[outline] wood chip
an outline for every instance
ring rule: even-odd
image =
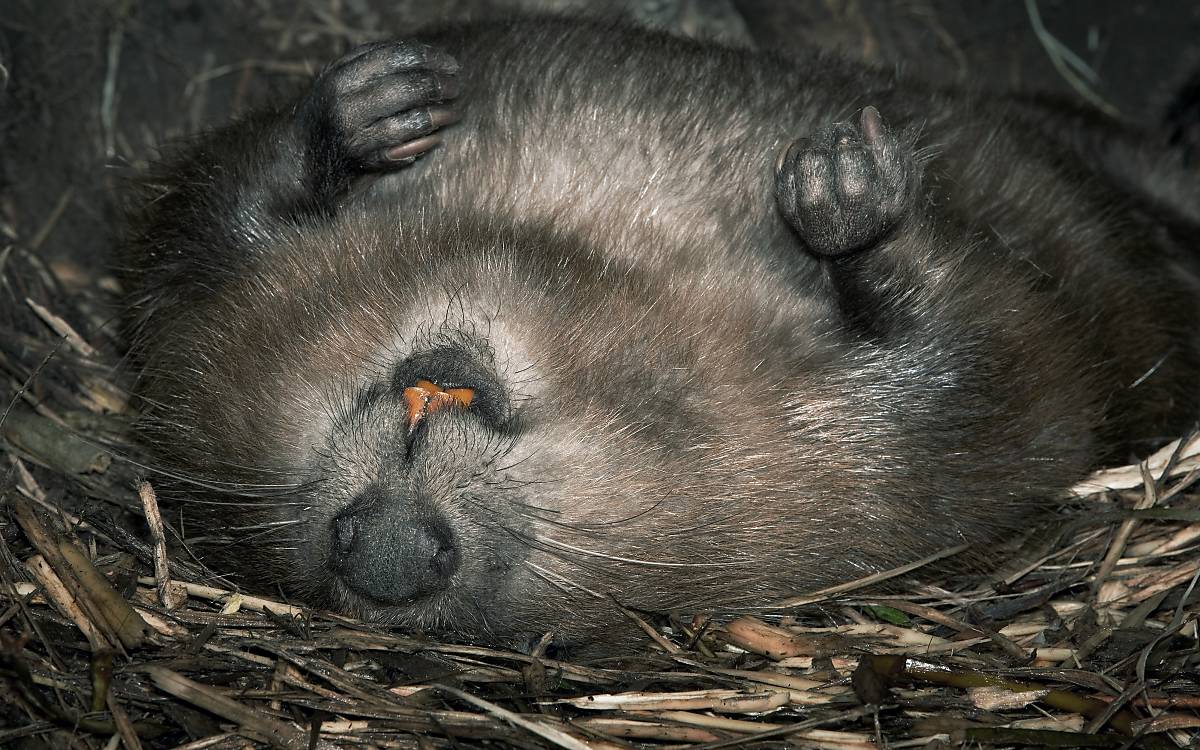
[[[104,576],[97,571],[83,552],[68,538],[62,537],[46,523],[42,521],[27,499],[19,493],[11,493],[8,497],[16,518],[26,536],[53,570],[62,586],[96,631],[113,647],[128,649],[138,647],[144,636],[144,625],[135,611],[112,587]]]

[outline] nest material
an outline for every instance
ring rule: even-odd
[[[838,748],[953,746],[1172,747],[1200,745],[1200,590],[1200,497],[1192,493],[1200,467],[1200,437],[1173,444],[1141,464],[1102,472],[1081,485],[1055,528],[1009,548],[986,550],[999,572],[918,582],[919,565],[957,551],[947,550],[899,570],[728,618],[624,610],[647,634],[642,654],[591,663],[437,641],[211,585],[201,566],[166,548],[171,529],[160,518],[152,486],[122,436],[132,416],[116,374],[110,307],[98,289],[65,293],[55,274],[32,254],[12,245],[1,250],[0,360],[9,393],[1,410],[0,613],[0,747],[447,747],[498,746],[563,748],[781,746]],[[872,587],[890,578],[886,595]]]
[[[193,560],[164,551],[172,529],[158,517],[155,495],[124,436],[132,416],[118,373],[110,279],[82,278],[78,266],[47,267],[35,253],[80,197],[68,186],[46,206],[48,218],[19,245],[16,231],[0,223],[0,551],[0,748],[448,747],[805,747],[838,748],[958,746],[1157,747],[1200,746],[1200,591],[1200,490],[1195,489],[1198,441],[1168,448],[1148,462],[1107,472],[1082,485],[1057,527],[1011,547],[987,551],[998,573],[935,579],[912,566],[733,619],[624,610],[647,632],[643,652],[630,658],[587,663],[436,641],[216,586]],[[177,130],[195,129],[217,102],[237,111],[255,93],[250,74],[260,70],[290,81],[312,69],[283,53],[311,36],[315,56],[326,39],[349,44],[397,26],[363,17],[354,28],[321,14],[318,25],[288,5],[259,0],[261,30],[277,37],[274,48],[230,66],[210,63],[186,80]],[[78,69],[102,71],[97,165],[117,154],[136,164],[144,155],[142,121],[119,110],[117,75],[175,86],[179,71],[163,65],[144,75],[134,48],[121,55],[122,41],[146,30],[126,23],[129,3],[117,3],[110,33],[66,33],[70,43],[53,47],[93,54]],[[427,3],[391,3],[403,18],[419,18]],[[47,134],[56,146],[91,141],[55,132]],[[105,39],[103,50],[80,46],[89,39]],[[88,9],[72,6],[61,25]],[[227,47],[240,50],[241,37],[230,34]],[[74,122],[60,111],[51,124]]]

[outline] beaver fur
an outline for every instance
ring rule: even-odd
[[[1177,436],[1197,413],[1196,187],[1165,153],[1099,116],[1027,99],[941,89],[824,55],[792,60],[611,26],[539,20],[458,26],[425,38],[367,45],[325,68],[300,98],[202,135],[164,158],[145,181],[123,258],[133,353],[142,370],[146,442],[181,515],[184,539],[218,570],[260,589],[279,586],[304,600],[387,623],[509,644],[550,631],[569,641],[611,640],[622,617],[610,599],[655,610],[743,609],[920,558],[946,546],[1003,538],[1097,465]],[[469,404],[413,413],[410,389],[419,381],[474,394]]]

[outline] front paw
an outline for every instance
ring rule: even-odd
[[[776,196],[778,206],[791,225],[813,252],[824,257],[836,257],[869,247],[881,241],[901,220],[911,206],[916,190],[918,172],[912,152],[888,127],[873,106],[862,109],[859,124],[836,123],[810,138],[802,138],[793,143],[780,161],[776,177]]]
[[[441,141],[435,131],[458,119],[450,104],[459,92],[458,63],[445,52],[414,40],[368,43],[327,66],[316,79],[311,90],[298,107],[296,122],[304,133],[312,168],[318,175],[334,179],[352,177],[354,172],[382,171],[409,163]]]

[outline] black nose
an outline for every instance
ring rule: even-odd
[[[412,504],[388,499],[377,499],[368,503],[356,503],[334,519],[332,531],[335,566],[343,581],[356,591],[385,604],[400,604],[446,588],[459,565],[459,555],[451,529],[439,515],[412,508]]]

